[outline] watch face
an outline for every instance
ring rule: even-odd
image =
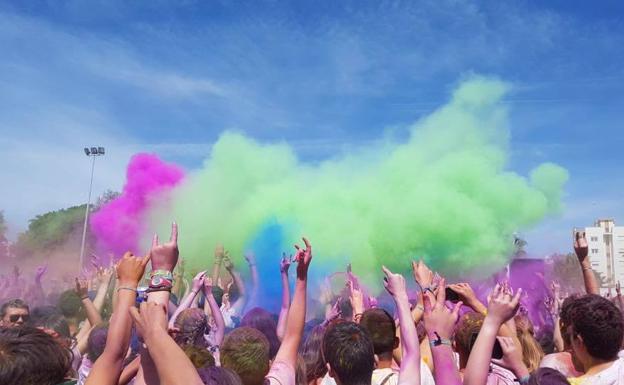
[[[151,281],[151,286],[158,286],[162,285],[164,280],[160,277],[156,276],[157,277],[153,277]]]

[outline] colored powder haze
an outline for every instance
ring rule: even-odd
[[[149,229],[144,220],[144,216],[149,208],[155,205],[162,206],[168,191],[183,179],[184,173],[182,169],[174,165],[164,164],[156,155],[144,154],[137,154],[131,158],[127,171],[126,183],[120,196],[104,206],[91,217],[90,223],[91,229],[96,235],[99,243],[98,249],[113,253],[118,256],[129,250],[138,253],[148,248],[141,249],[138,241],[142,233]]]
[[[171,219],[179,222],[181,254],[192,268],[210,268],[214,246],[221,242],[241,264],[243,251],[253,248],[261,265],[270,266],[260,273],[271,286],[265,293],[279,293],[279,279],[275,278],[282,251],[289,251],[302,233],[313,243],[315,259],[313,266],[318,274],[344,268],[346,262],[352,262],[354,271],[370,283],[378,286],[380,264],[407,273],[410,259],[422,256],[431,267],[449,276],[485,277],[507,264],[513,247],[512,233],[530,228],[548,215],[559,213],[562,189],[568,177],[566,169],[547,163],[536,167],[527,178],[507,170],[509,134],[507,109],[500,101],[508,90],[507,84],[497,80],[476,77],[459,85],[447,104],[411,125],[409,138],[402,142],[384,140],[364,148],[358,148],[317,164],[302,163],[287,143],[262,144],[240,134],[225,131],[214,145],[201,170],[195,171],[171,192],[171,200],[147,199],[153,191],[150,187],[137,193],[128,187],[147,184],[159,190],[176,186],[182,174],[177,168],[168,179],[157,173],[172,166],[161,165],[138,174],[142,181],[133,181],[136,157],[129,166],[128,181],[119,203],[113,202],[124,215],[93,216],[92,227],[101,242],[119,253],[126,245],[147,247],[154,231],[159,231],[161,238],[167,235]],[[138,225],[132,217],[135,212],[141,213]],[[122,241],[125,236],[131,238],[125,245]],[[140,197],[135,207],[133,195]]]

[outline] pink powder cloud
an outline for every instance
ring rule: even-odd
[[[138,254],[142,251],[138,249],[141,234],[144,229],[144,215],[157,197],[169,191],[181,182],[184,177],[184,171],[176,165],[165,163],[154,154],[136,154],[131,159],[127,169],[126,183],[120,196],[105,205],[92,215],[90,222],[91,231],[97,238],[99,250],[106,253],[113,252],[117,258],[127,250]]]

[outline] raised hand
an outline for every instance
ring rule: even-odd
[[[481,303],[476,296],[470,284],[466,283],[459,283],[453,284],[447,286],[458,294],[463,303],[472,308],[476,311],[481,311],[474,308],[478,307]]]
[[[488,312],[486,318],[490,318],[496,321],[497,323],[502,324],[513,317],[518,309],[521,295],[523,289],[518,289],[514,296],[512,291],[499,284],[497,284],[488,298]]]
[[[230,271],[234,269],[234,265],[230,258],[229,253],[228,251],[225,251],[223,255],[223,263],[225,268]]]
[[[86,280],[80,279],[76,277],[75,280],[75,290],[77,295],[82,299],[87,298],[88,296],[88,284]]]
[[[205,275],[203,281],[203,287],[204,295],[206,296],[213,295],[212,292],[212,290],[213,282],[211,277],[207,275]]]
[[[136,288],[139,282],[142,278],[147,264],[150,260],[150,255],[143,257],[136,257],[130,252],[126,252],[122,258],[117,263],[115,269],[117,273],[117,277],[120,286],[124,286]]]
[[[35,282],[40,283],[43,276],[46,273],[48,266],[46,263],[45,265],[38,266],[35,275]]]
[[[529,374],[528,369],[523,362],[522,349],[514,343],[514,339],[510,337],[498,336],[497,337],[503,352],[503,359],[492,359],[492,362],[510,370],[515,374],[517,378],[521,378]]]
[[[142,302],[140,306],[140,313],[135,307],[131,307],[129,310],[138,331],[143,338],[148,338],[160,335],[163,335],[157,333],[167,333],[167,312],[164,305],[153,302]]]
[[[384,280],[384,286],[387,291],[395,298],[407,298],[406,284],[405,279],[401,274],[397,274],[393,273],[388,269],[384,266],[381,267],[385,275]]]
[[[199,292],[204,284],[204,279],[206,275],[206,271],[202,271],[198,273],[197,273],[192,282],[192,291],[196,293]]]
[[[253,252],[249,251],[246,253],[245,253],[244,257],[247,262],[249,266],[254,266],[256,263],[255,255]]]
[[[224,256],[225,250],[224,252],[224,248],[222,244],[218,244],[215,248],[215,252],[214,253],[216,262],[221,262]]]
[[[422,259],[417,262],[412,260],[413,275],[416,282],[422,289],[426,288],[431,287],[434,277],[433,273],[425,263],[424,263]]]
[[[297,263],[297,277],[302,278],[307,277],[307,273],[312,257],[312,247],[308,240],[304,236],[302,239],[304,242],[306,249],[301,249],[298,245],[294,245],[296,251],[294,259]]]
[[[280,272],[283,273],[288,274],[288,271],[292,261],[292,255],[288,257],[285,252],[282,254],[282,258],[280,262]]]
[[[581,233],[577,231],[575,235],[574,246],[574,250],[576,255],[580,262],[584,261],[588,254],[588,244],[586,239],[585,232]]]
[[[332,321],[341,316],[340,301],[340,299],[337,299],[336,301],[329,310],[326,314],[326,318],[325,323],[326,324]]]
[[[152,242],[152,246],[150,252],[150,256],[152,263],[152,270],[160,270],[173,271],[178,260],[179,252],[177,241],[178,235],[178,229],[177,225],[174,221],[172,224],[170,240],[167,243],[159,244],[158,234],[155,234]]]
[[[354,285],[352,280],[347,281],[347,286],[349,290],[349,297],[350,303],[352,307],[354,316],[357,315],[361,315],[364,311],[364,299],[362,291]]]
[[[450,339],[453,334],[455,326],[459,317],[459,311],[463,303],[460,301],[456,303],[452,311],[445,305],[445,289],[437,290],[436,295],[428,291],[423,293],[424,307],[425,311],[423,317],[426,331],[431,341],[435,340],[439,338],[446,339]],[[439,287],[443,289],[445,282],[444,278],[441,278]]]

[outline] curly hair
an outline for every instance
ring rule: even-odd
[[[566,316],[572,329],[572,337],[580,336],[588,352],[592,357],[604,360],[612,360],[616,358],[621,347],[624,336],[624,322],[622,314],[618,308],[610,301],[598,295],[592,294],[587,294],[573,300],[569,306]]]

